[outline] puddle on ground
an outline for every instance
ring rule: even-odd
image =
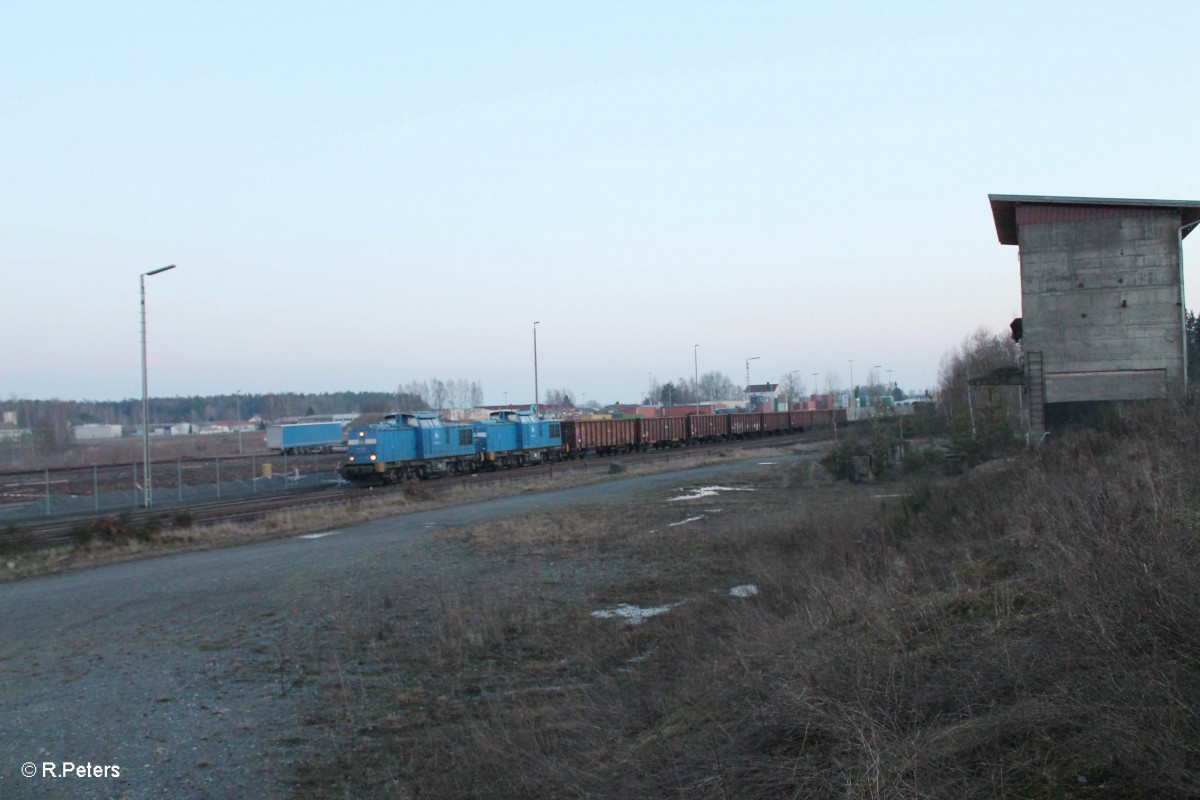
[[[675,603],[656,607],[644,607],[628,604],[622,604],[610,609],[602,609],[591,612],[591,616],[603,619],[621,619],[628,625],[638,625],[646,619],[655,616],[665,613],[682,603]]]
[[[707,486],[705,487],[700,487],[690,490],[692,493],[671,498],[667,501],[671,502],[683,500],[689,500],[715,496],[722,492],[741,492],[756,491],[753,488],[745,487]]]
[[[305,539],[317,539],[341,533],[341,530],[334,530],[330,531],[300,535],[296,538]]]

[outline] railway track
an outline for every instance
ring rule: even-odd
[[[309,489],[297,489],[284,493],[191,504],[166,510],[127,509],[115,512],[70,515],[20,524],[10,523],[0,530],[0,552],[22,547],[39,548],[72,545],[105,530],[106,524],[125,533],[173,527],[184,522],[191,525],[246,521],[286,510],[295,510],[345,502],[364,491],[348,484]],[[757,439],[723,442],[546,463],[515,470],[503,470],[373,488],[375,493],[405,492],[409,487],[420,486],[422,492],[438,494],[467,485],[475,487],[507,483],[534,478],[612,470],[615,463],[623,466],[693,458],[699,455],[797,444],[830,438],[832,433],[820,431]]]

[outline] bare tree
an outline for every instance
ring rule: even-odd
[[[550,405],[568,405],[572,404],[571,390],[564,388],[559,389],[548,389],[544,392],[545,404]]]
[[[789,401],[793,401],[806,395],[806,383],[796,373],[792,372],[787,374],[779,381],[779,385],[782,390],[787,396]]]
[[[959,347],[943,356],[939,370],[939,384],[943,409],[948,418],[967,406],[968,379],[980,377],[994,370],[1005,367],[1018,367],[1020,359],[1019,347],[1010,335],[994,333],[981,326],[972,334],[964,338]]]
[[[651,378],[648,386],[648,390],[644,398],[643,402],[647,404],[656,404],[661,402],[662,386],[656,379]]]
[[[711,401],[730,400],[738,398],[741,393],[738,387],[725,373],[718,371],[711,371],[701,375],[699,379],[698,398],[700,402]]]

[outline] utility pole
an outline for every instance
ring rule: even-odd
[[[144,507],[148,509],[152,507],[151,459],[150,454],[148,419],[147,341],[146,332],[145,287],[145,277],[155,275],[175,268],[175,264],[166,266],[140,274],[141,337],[143,434],[144,454]]]
[[[748,389],[751,384],[750,381],[750,363],[751,361],[760,359],[762,357],[756,356],[754,357],[750,357],[746,359],[746,385]]]
[[[533,324],[533,346],[535,377],[535,392],[534,403],[535,407],[540,403],[539,396],[538,369],[537,342],[537,325],[541,323],[537,320]]]

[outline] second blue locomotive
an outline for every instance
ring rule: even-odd
[[[485,469],[505,468],[560,459],[562,451],[561,424],[555,420],[543,420],[531,409],[494,412],[488,420],[464,424],[446,423],[435,414],[423,413],[389,415],[380,423],[352,430],[348,437],[347,457],[341,468],[342,477],[357,483],[392,483],[410,479],[423,479],[445,475],[470,473]]]

